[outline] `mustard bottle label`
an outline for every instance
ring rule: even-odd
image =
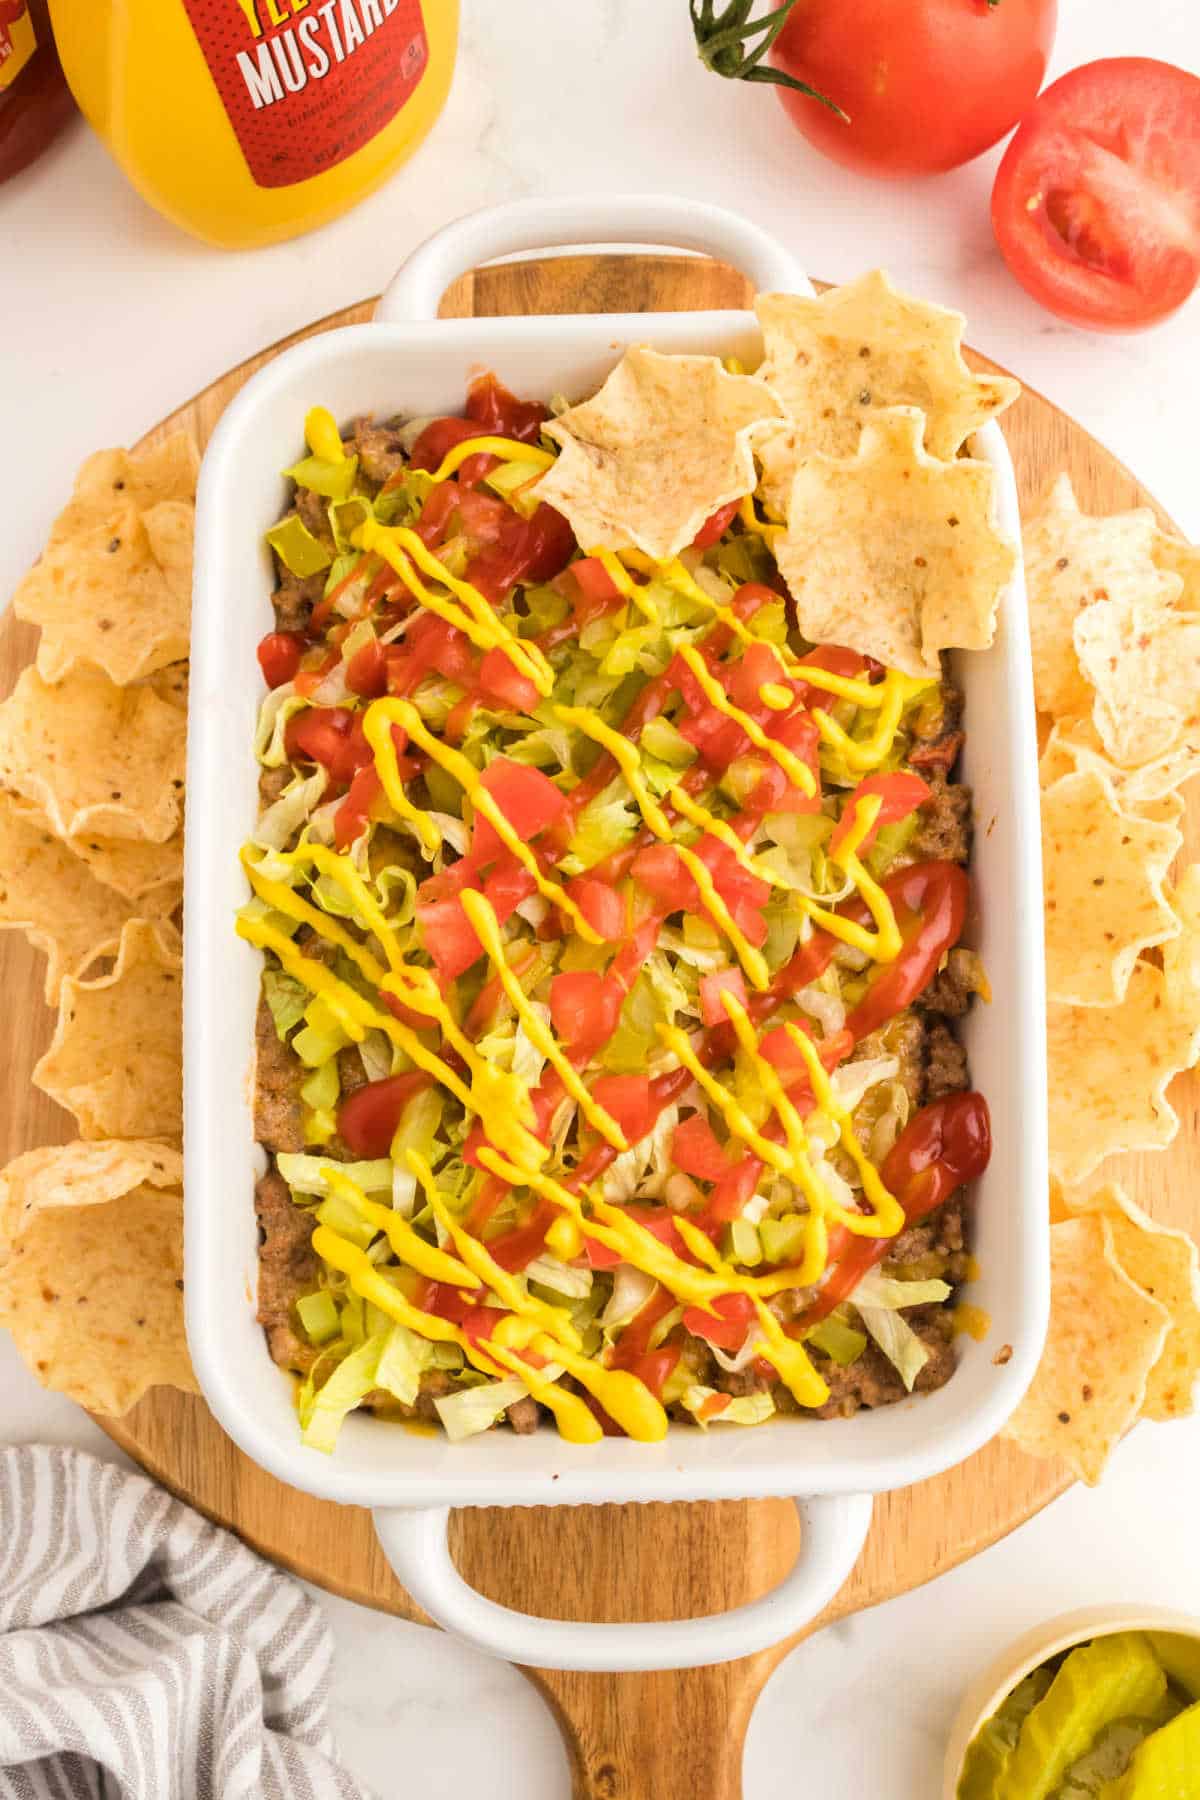
[[[37,47],[36,33],[24,0],[0,0],[0,91],[12,84],[31,59]]]
[[[282,188],[319,175],[351,156],[380,132],[406,104],[418,86],[428,62],[428,45],[420,0],[182,0],[254,183],[263,188]]]

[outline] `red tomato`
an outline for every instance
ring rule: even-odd
[[[719,508],[706,520],[692,542],[692,548],[703,550],[717,543],[731,524],[739,509],[740,501],[734,500]]]
[[[274,689],[293,680],[299,668],[305,642],[302,634],[289,632],[272,632],[265,635],[257,647],[257,655],[264,678],[269,688]]]
[[[385,648],[375,637],[351,656],[346,669],[346,682],[353,692],[365,698],[378,698],[387,692],[388,668]]]
[[[561,816],[566,804],[565,797],[549,778],[538,769],[499,756],[489,765],[481,779],[481,784],[523,841],[529,842]],[[481,815],[477,815],[473,835],[473,856],[481,862],[500,848],[500,840],[492,824]]]
[[[1035,299],[1063,319],[1094,329],[1135,330],[1165,318],[1186,301],[1200,277],[1200,77],[1151,58],[1108,58],[1077,68],[1050,85],[1023,120],[1000,165],[992,195],[992,226],[1010,270]]]
[[[425,501],[416,529],[418,535],[428,546],[433,547],[441,540],[451,515],[457,506],[460,492],[456,481],[450,479],[434,488]]]
[[[510,1272],[522,1271],[545,1247],[546,1232],[557,1215],[557,1210],[550,1202],[543,1202],[525,1224],[487,1241],[486,1246],[488,1252],[499,1265]]]
[[[626,928],[626,907],[622,894],[608,883],[582,875],[567,882],[565,891],[578,907],[586,920],[605,942],[616,942],[624,937]]]
[[[486,652],[481,663],[478,675],[479,690],[486,698],[505,708],[527,714],[532,713],[540,702],[540,696],[534,683],[520,671],[503,648],[497,647]]]
[[[652,1131],[659,1109],[651,1090],[648,1076],[612,1075],[599,1078],[591,1084],[591,1093],[596,1102],[612,1116],[630,1144],[635,1143]]]
[[[570,574],[575,580],[584,599],[598,605],[608,606],[621,598],[621,594],[608,571],[598,557],[583,557],[570,565]]]
[[[412,448],[409,467],[435,473],[449,451],[458,444],[482,434],[479,425],[472,421],[456,418],[445,417],[432,420],[420,433]]]
[[[856,824],[856,803],[875,795],[881,799],[881,804],[877,819],[861,842],[858,853],[862,854],[869,850],[883,826],[902,821],[929,798],[930,790],[926,782],[918,776],[905,772],[897,771],[867,775],[846,799],[843,812],[830,838],[829,851],[834,855]]]
[[[694,1264],[695,1259],[685,1245],[676,1228],[674,1216],[668,1211],[645,1205],[631,1204],[620,1209],[625,1216],[632,1220],[683,1260]],[[590,1267],[597,1270],[611,1269],[624,1259],[619,1253],[589,1237],[584,1245]],[[581,1176],[577,1170],[575,1180],[580,1182]],[[588,1180],[593,1177],[589,1170]]]
[[[369,1082],[344,1098],[338,1109],[338,1131],[346,1145],[357,1158],[381,1158],[388,1155],[392,1140],[405,1108],[415,1095],[431,1085],[432,1077],[419,1070]]]
[[[669,844],[653,843],[637,853],[631,870],[634,880],[671,912],[678,910],[696,910],[699,905],[699,892],[692,876],[684,867],[675,848]]]
[[[551,1018],[555,1032],[579,1056],[589,1056],[606,1043],[616,1029],[624,996],[619,986],[603,977],[598,971],[574,971],[555,975],[551,982],[549,999]]]
[[[373,763],[366,763],[354,776],[346,796],[334,815],[334,834],[335,846],[339,851],[348,849],[357,839],[372,816],[372,807],[382,794],[382,784]]]
[[[685,1329],[730,1353],[736,1354],[744,1345],[748,1331],[756,1317],[754,1303],[748,1294],[730,1293],[718,1297],[713,1303],[716,1310],[716,1316],[696,1307],[688,1307],[682,1316]]]
[[[849,115],[845,119],[813,99],[781,86],[778,95],[796,127],[823,153],[849,167],[873,174],[898,175],[946,170],[971,160],[1000,139],[1027,111],[1043,81],[1056,27],[1056,0],[876,0],[796,0],[769,58],[775,68],[817,89]]]
[[[746,646],[740,658],[727,668],[728,692],[735,703],[761,723],[766,718],[779,717],[761,701],[759,691],[765,683],[784,683],[784,669],[775,650],[769,644],[758,642]]]
[[[681,1122],[673,1134],[671,1153],[672,1161],[678,1170],[699,1180],[718,1181],[730,1172],[730,1165],[723,1148],[704,1114],[694,1113]]]
[[[702,1021],[707,1026],[728,1024],[729,1018],[722,996],[726,991],[745,1009],[748,999],[745,980],[740,968],[732,966],[701,976],[699,983],[699,993]]]
[[[326,708],[307,708],[293,716],[288,722],[284,734],[285,752],[291,762],[309,761],[317,763],[331,770],[342,752],[352,724],[353,715],[347,707]]]
[[[453,980],[471,966],[484,952],[459,899],[448,899],[425,904],[418,902],[416,913],[425,945],[443,980]]]

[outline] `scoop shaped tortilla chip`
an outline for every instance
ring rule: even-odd
[[[663,354],[641,346],[628,349],[594,397],[546,424],[545,432],[562,446],[561,454],[537,485],[536,495],[566,515],[583,550],[638,548],[656,561],[668,561],[691,542],[715,510],[752,492],[757,484],[752,444],[784,412],[781,404],[765,383],[755,377],[729,374],[715,356]]]
[[[14,1241],[22,1235],[39,1209],[101,1205],[120,1198],[138,1186],[180,1190],[183,1178],[182,1154],[175,1146],[150,1140],[77,1142],[66,1145],[34,1149],[19,1156],[0,1171],[0,1260]]]
[[[127,684],[188,655],[194,510],[190,503],[164,502],[142,514],[128,501],[91,529],[51,545],[20,585],[13,600],[17,616],[42,627],[36,667],[47,682],[56,682],[80,664],[100,668],[117,684]]]
[[[1149,1377],[1162,1351],[1170,1325],[1169,1312],[1126,1275],[1116,1257],[1109,1220],[1099,1216],[1073,1218],[1051,1226],[1051,1320],[1046,1345],[1032,1385],[1003,1431],[1033,1457],[1062,1459],[1076,1476],[1093,1486],[1099,1481],[1112,1450],[1139,1415],[1146,1396]]]
[[[198,1392],[187,1351],[182,1304],[182,1195],[153,1184],[139,1182],[131,1165],[122,1184],[109,1176],[104,1200],[91,1199],[82,1183],[44,1196],[24,1213],[0,1275],[0,1323],[10,1331],[24,1359],[41,1384],[65,1393],[90,1410],[112,1415],[125,1413],[151,1386],[167,1385]]]
[[[1136,767],[1173,753],[1186,752],[1189,760],[1200,753],[1200,612],[1183,612],[1153,601],[1110,599],[1093,605],[1074,622],[1074,644],[1080,667],[1095,691],[1093,714],[1095,727],[1109,757],[1122,767]],[[1162,577],[1177,586],[1177,577]]]
[[[1112,786],[1122,810],[1135,812],[1159,801],[1200,772],[1200,732],[1193,743],[1185,739],[1163,755],[1133,768],[1122,768],[1108,757],[1091,715],[1068,715],[1055,721],[1044,746],[1039,766],[1041,784],[1047,788],[1062,775],[1089,769],[1104,777]]]
[[[812,642],[846,645],[912,675],[937,677],[941,648],[985,649],[993,640],[996,610],[1016,566],[1016,551],[994,524],[994,476],[990,466],[964,458],[942,463],[921,447],[922,415],[910,407],[879,412],[863,429],[857,455],[840,461],[815,453],[799,465],[790,496],[787,529],[774,544],[778,565],[796,602],[800,632]]]
[[[150,447],[134,452],[118,449],[99,451],[87,459],[76,476],[73,497],[54,522],[49,539],[50,545],[73,538],[104,522],[117,507],[130,503],[141,513],[165,502],[191,502],[195,499],[200,453],[188,433],[176,432]]]
[[[884,271],[875,271],[815,298],[776,293],[760,295],[755,306],[763,330],[765,357],[757,372],[782,399],[790,422],[786,429],[772,434],[759,449],[765,498],[783,514],[798,461],[814,450],[837,458],[855,453],[862,427],[877,409],[900,405],[917,407],[925,414],[924,443],[931,455],[949,460],[981,424],[1014,402],[1021,389],[1012,378],[975,376],[965,363],[961,350],[965,319],[959,313],[906,296],[894,289]]]
[[[46,955],[45,999],[54,1005],[64,975],[77,975],[103,951],[115,949],[131,909],[127,900],[95,879],[84,862],[49,831],[21,817],[12,797],[0,792],[0,929],[22,929],[32,944]],[[160,899],[175,902],[177,897],[160,889]]]
[[[1177,827],[1125,815],[1118,806],[1112,788],[1102,776],[1092,770],[1065,775],[1041,793],[1047,990],[1050,1000],[1092,1007],[1112,1006],[1123,999],[1139,952],[1179,934],[1180,923],[1163,890],[1163,881],[1183,842]]]
[[[1145,962],[1134,966],[1123,1001],[1115,1007],[1083,1007],[1050,1003],[1048,1011],[1050,1169],[1066,1184],[1082,1183],[1110,1152],[1163,1148],[1173,1140],[1180,1123],[1164,1092],[1176,1073],[1193,1065],[1200,1050],[1200,1011],[1179,1003],[1182,992],[1171,987],[1164,971]],[[1186,923],[1173,944],[1182,944],[1189,935]],[[1164,960],[1173,946],[1164,946]]]
[[[81,1138],[177,1136],[181,1129],[181,959],[178,935],[168,923],[133,920],[124,926],[113,970],[92,980],[63,979],[60,992],[58,1021],[54,1037],[33,1071],[34,1084],[75,1115]]]
[[[1169,1313],[1169,1330],[1161,1353],[1149,1375],[1141,1416],[1163,1422],[1192,1413],[1194,1386],[1200,1375],[1200,1251],[1186,1232],[1159,1225],[1116,1184],[1107,1184],[1086,1194],[1070,1189],[1062,1191],[1061,1201],[1066,1214],[1105,1216],[1110,1226],[1113,1251],[1124,1274]]]
[[[1192,863],[1181,869],[1169,897],[1182,925],[1179,934],[1163,947],[1162,961],[1165,986],[1173,1014],[1200,1024],[1200,864]]]
[[[189,701],[189,665],[186,659],[172,663],[156,671],[145,680],[145,684],[161,699],[186,715]]]
[[[1182,592],[1177,603],[1185,611],[1200,611],[1200,547],[1161,531],[1155,534],[1153,560],[1160,570],[1178,576],[1182,583]]]
[[[184,784],[185,734],[178,708],[163,701],[149,687],[120,688],[100,672],[78,669],[57,685],[49,686],[34,669],[26,668],[0,711],[0,784],[40,807],[58,837],[92,834],[133,841],[166,842],[179,828]]]
[[[1081,513],[1068,474],[1059,476],[1023,530],[1025,573],[1029,607],[1036,703],[1040,710],[1057,715],[1087,711],[1093,696],[1078,659],[1074,628],[1078,616],[1098,602],[1111,599],[1165,607],[1172,604],[1181,590],[1179,578],[1158,568],[1153,557],[1157,533],[1153,512],[1145,508],[1097,518]]]

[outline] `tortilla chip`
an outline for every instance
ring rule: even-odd
[[[97,880],[138,904],[141,911],[166,916],[176,908],[182,895],[183,833],[178,832],[163,844],[151,844],[87,835],[66,840],[67,846],[91,871]]]
[[[1182,592],[1177,603],[1182,610],[1200,611],[1200,547],[1158,530],[1154,539],[1153,558],[1156,565],[1162,571],[1179,576],[1182,583]]]
[[[1108,1153],[1163,1148],[1174,1139],[1180,1123],[1164,1092],[1176,1073],[1193,1065],[1200,1050],[1200,1009],[1183,1004],[1183,983],[1172,989],[1164,971],[1144,962],[1134,966],[1123,1001],[1115,1007],[1082,1007],[1050,1003],[1048,1010],[1050,1167],[1063,1183],[1081,1184]],[[1183,944],[1189,935],[1186,922],[1174,944]],[[1173,946],[1167,943],[1163,950],[1164,962]]]
[[[99,451],[86,460],[76,476],[73,496],[54,523],[48,540],[50,545],[75,538],[101,524],[119,507],[130,503],[141,513],[163,503],[194,501],[200,460],[196,444],[186,432],[176,432],[151,447],[131,453],[122,449]]]
[[[1166,607],[1173,603],[1180,591],[1179,578],[1157,569],[1153,557],[1157,527],[1148,507],[1103,518],[1081,514],[1068,474],[1060,475],[1023,531],[1025,570],[1029,607],[1036,703],[1039,709],[1056,715],[1086,712],[1093,697],[1078,660],[1073,632],[1077,616],[1096,602],[1110,599]]]
[[[1163,946],[1162,954],[1163,975],[1169,1003],[1175,1015],[1200,1024],[1200,864],[1192,863],[1181,870],[1169,897],[1182,925],[1179,935]]]
[[[939,676],[941,648],[982,649],[992,643],[997,605],[1013,574],[1017,553],[994,525],[994,473],[989,466],[966,458],[942,463],[921,448],[922,414],[912,407],[880,411],[863,428],[857,456],[839,461],[817,453],[800,464],[791,492],[786,532],[775,541],[777,563],[796,601],[800,632],[812,642],[846,645],[914,676]]]
[[[94,1186],[72,1165],[79,1145],[33,1155],[63,1159],[21,1179],[26,1191],[18,1214],[9,1256],[0,1271],[0,1323],[8,1328],[28,1366],[44,1386],[66,1393],[88,1409],[109,1414],[123,1414],[152,1386],[169,1385],[191,1392],[199,1391],[187,1352],[182,1303],[182,1195],[160,1185],[169,1153],[157,1146],[132,1145],[96,1146],[105,1153]],[[150,1168],[151,1182],[140,1179],[149,1159],[163,1159],[163,1169]]]
[[[1141,1416],[1163,1422],[1193,1412],[1193,1391],[1200,1374],[1200,1251],[1186,1232],[1159,1225],[1114,1183],[1085,1194],[1065,1189],[1061,1201],[1068,1214],[1102,1214],[1111,1227],[1114,1253],[1125,1275],[1168,1311],[1170,1324],[1163,1350],[1149,1377]]]
[[[1138,1417],[1146,1397],[1149,1377],[1162,1351],[1171,1322],[1166,1308],[1150,1297],[1124,1273],[1114,1252],[1112,1226],[1104,1217],[1078,1217],[1051,1226],[1051,1319],[1047,1341],[1033,1384],[1002,1432],[1033,1457],[1062,1459],[1089,1486],[1098,1483],[1113,1448]]]
[[[1074,644],[1081,670],[1095,690],[1094,723],[1108,756],[1122,767],[1137,767],[1174,752],[1185,751],[1189,760],[1200,754],[1200,613],[1178,611],[1159,603],[1112,599],[1092,606],[1074,622]],[[1177,576],[1161,578],[1178,585]]]
[[[753,492],[757,480],[751,443],[784,412],[781,403],[757,377],[728,374],[716,356],[663,354],[642,346],[628,349],[594,397],[546,424],[543,431],[563,446],[560,456],[538,483],[535,494],[567,516],[584,551],[638,548],[656,561],[668,561],[690,544],[710,515],[723,505]]]
[[[188,649],[194,508],[183,502],[165,502],[142,515],[128,502],[89,531],[50,546],[17,589],[13,606],[18,617],[42,627],[36,665],[44,680],[55,683],[80,664],[101,668],[117,684],[126,684],[186,656]]]
[[[150,688],[160,699],[186,714],[189,700],[189,665],[186,659],[169,664],[146,678],[144,685]]]
[[[1110,760],[1090,715],[1068,715],[1055,721],[1044,746],[1039,766],[1040,781],[1045,788],[1063,775],[1089,769],[1103,776],[1112,786],[1119,805],[1127,812],[1139,812],[1143,806],[1154,804],[1200,772],[1200,732],[1193,743],[1183,739],[1174,749],[1135,768],[1125,769]]]
[[[1174,825],[1135,818],[1120,811],[1110,785],[1095,770],[1064,775],[1041,796],[1047,992],[1050,1000],[1092,1007],[1110,1007],[1123,999],[1140,951],[1179,935],[1180,922],[1163,891],[1163,881],[1182,844],[1182,835]]]
[[[836,458],[855,454],[862,427],[877,409],[901,405],[919,408],[925,414],[924,444],[931,455],[948,461],[981,424],[1013,403],[1020,393],[1019,383],[1007,377],[976,377],[966,365],[961,349],[965,320],[962,314],[899,294],[883,271],[875,271],[815,298],[776,293],[760,295],[755,306],[764,334],[765,357],[757,373],[780,396],[792,424],[759,446],[765,498],[782,515],[786,513],[792,478],[800,460],[814,450]]]
[[[184,784],[185,734],[178,710],[145,687],[121,689],[99,672],[79,669],[51,688],[34,669],[27,667],[0,711],[0,784],[41,808],[58,837],[97,834],[123,840],[165,843],[179,828]]]
[[[44,992],[47,1004],[55,1004],[63,976],[80,974],[101,953],[115,949],[131,909],[129,902],[99,882],[61,840],[20,816],[11,796],[0,793],[0,930],[22,929],[31,943],[47,957]],[[156,914],[171,910],[178,898],[161,889]]]
[[[181,960],[179,936],[167,923],[133,920],[122,931],[116,963],[110,973],[85,981],[67,977],[61,984],[57,1027],[50,1045],[33,1070],[33,1083],[74,1115],[82,1138],[129,1137],[177,1137],[181,1130]]]
[[[167,1144],[146,1140],[142,1141],[78,1142],[28,1151],[0,1170],[0,1261],[24,1231],[31,1216],[41,1207],[73,1207],[105,1204],[141,1186],[180,1190],[184,1177],[181,1151]]]

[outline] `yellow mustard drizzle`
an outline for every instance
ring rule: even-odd
[[[901,1231],[905,1223],[905,1214],[900,1204],[885,1186],[879,1174],[858,1143],[850,1113],[841,1105],[813,1042],[798,1026],[789,1022],[785,1026],[788,1036],[803,1056],[817,1106],[838,1126],[840,1146],[851,1159],[860,1177],[863,1193],[873,1209],[873,1215],[853,1213],[838,1207],[837,1216],[852,1232],[869,1237],[891,1237]]]
[[[479,1277],[468,1266],[428,1242],[394,1209],[372,1201],[339,1163],[331,1162],[322,1166],[322,1173],[332,1193],[348,1201],[365,1220],[385,1235],[396,1257],[419,1274],[431,1280],[471,1289],[479,1287]]]
[[[314,406],[307,411],[304,424],[304,431],[307,444],[313,455],[327,462],[338,463],[345,461],[345,453],[340,432],[331,412],[323,406]]]
[[[483,783],[481,775],[464,755],[446,744],[427,729],[416,708],[408,701],[397,699],[381,699],[373,702],[367,710],[364,728],[371,742],[371,716],[375,714],[401,726],[415,742],[464,789],[477,813],[487,819],[500,839],[531,876],[539,892],[569,918],[576,933],[590,943],[599,944],[604,942],[560,884],[544,874],[534,852],[526,845]]]
[[[302,868],[307,864],[340,887],[383,949],[390,968],[394,970],[403,965],[403,956],[393,930],[364,878],[348,856],[341,855],[323,845],[304,841],[291,852],[274,852],[283,862]]]
[[[747,530],[759,534],[772,548],[776,537],[786,529],[782,524],[773,524],[759,518],[755,509],[754,496],[749,494],[743,497],[739,507],[739,516]]]
[[[891,902],[858,857],[858,849],[878,818],[883,803],[880,795],[868,795],[850,802],[853,809],[853,822],[841,844],[831,854],[832,860],[842,868],[853,881],[870,912],[876,928],[874,935],[857,928],[861,934],[857,945],[877,962],[887,963],[895,960],[904,944]],[[833,919],[843,930],[848,922],[826,909],[810,905],[810,915],[834,931]]]
[[[442,842],[442,834],[431,817],[407,798],[399,772],[397,751],[392,735],[392,726],[385,714],[377,713],[373,707],[368,707],[363,716],[363,732],[372,751],[376,770],[389,805],[396,814],[412,824],[423,847],[430,855],[435,854]]]
[[[534,464],[543,472],[553,464],[556,457],[538,447],[500,436],[484,435],[464,440],[450,449],[430,477],[434,484],[441,483],[458,470],[464,461],[477,454],[489,454],[502,461]]]
[[[737,724],[755,746],[777,764],[789,779],[805,796],[812,797],[816,791],[816,783],[811,768],[785,746],[770,738],[750,715],[730,701],[700,653],[691,644],[682,644],[677,653],[692,673],[710,705]]]
[[[822,709],[814,709],[812,716],[824,741],[838,751],[847,767],[860,772],[876,768],[885,760],[891,749],[905,706],[925,688],[936,684],[925,678],[915,678],[893,669],[888,669],[882,683],[876,684],[873,690],[878,696],[878,718],[869,737],[856,741]]]
[[[240,860],[254,891],[266,904],[317,931],[327,940],[337,945],[360,970],[367,980],[378,986],[386,972],[378,961],[358,940],[335,920],[299,895],[289,884],[264,876],[259,867],[254,847],[246,844],[240,853]]]
[[[632,602],[637,610],[652,624],[661,625],[661,618],[653,602],[642,587],[633,581],[629,573],[615,553],[609,550],[599,550],[591,553],[601,564],[620,593]]]
[[[369,517],[352,534],[353,545],[381,556],[426,609],[458,629],[480,650],[502,649],[518,670],[545,696],[553,690],[553,673],[536,646],[523,643],[504,623],[482,594],[471,584],[454,577],[426,547],[416,533],[403,526],[388,527]],[[419,578],[414,563],[446,587],[462,605],[430,590]]]
[[[756,1343],[756,1351],[773,1366],[799,1404],[804,1407],[820,1407],[829,1397],[829,1387],[812,1364],[801,1342],[786,1335],[779,1322],[761,1300],[756,1300],[755,1305],[763,1335]]]
[[[600,1441],[604,1435],[600,1423],[579,1396],[567,1392],[510,1350],[493,1339],[482,1340],[485,1348],[502,1368],[518,1376],[526,1385],[533,1398],[548,1409],[554,1417],[560,1434],[565,1441],[581,1445]],[[556,1360],[565,1367],[564,1352],[556,1345]]]
[[[618,1151],[626,1151],[629,1145],[620,1127],[604,1107],[591,1096],[580,1077],[532,1005],[507,962],[495,912],[485,895],[478,890],[466,889],[461,896],[464,910],[530,1040],[559,1076],[567,1092],[591,1125]]]
[[[634,743],[621,732],[607,725],[592,708],[556,704],[553,709],[556,717],[605,749],[617,763],[647,826],[659,838],[669,842],[674,838],[670,821],[647,787],[642,773],[640,756]]]

